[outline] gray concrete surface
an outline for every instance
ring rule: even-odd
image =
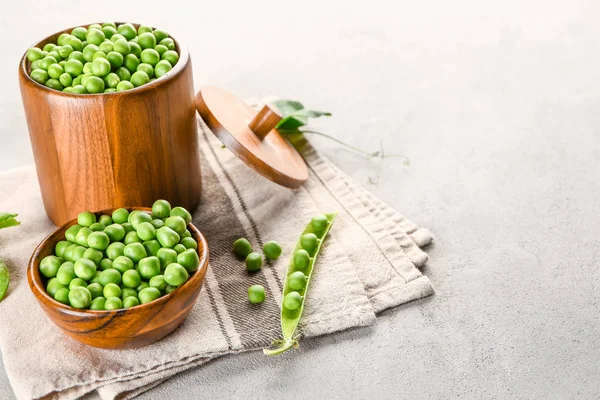
[[[433,230],[437,239],[426,271],[436,286],[436,296],[386,312],[376,326],[304,342],[296,353],[268,359],[257,353],[225,358],[179,376],[141,397],[146,399],[247,398],[398,398],[591,399],[600,397],[600,220],[597,213],[600,195],[600,4],[596,1],[405,1],[333,2],[310,0],[299,2],[191,1],[99,2],[3,0],[0,16],[0,46],[2,50],[0,104],[0,170],[32,162],[16,79],[17,59],[31,42],[48,33],[81,22],[106,19],[136,20],[165,27],[189,45],[193,58],[196,84],[208,83],[223,86],[243,96],[275,94],[301,100],[311,106],[332,111],[335,117],[315,123],[315,127],[368,150],[383,145],[388,152],[405,155],[412,161],[405,167],[400,159],[368,160],[321,139],[316,145],[357,180],[415,221]],[[13,397],[6,377],[0,371],[0,399]]]

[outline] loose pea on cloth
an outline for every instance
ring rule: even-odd
[[[161,341],[139,349],[118,351],[90,348],[66,337],[45,315],[29,290],[26,279],[27,262],[36,245],[55,228],[44,212],[34,166],[0,173],[0,210],[19,213],[22,226],[0,231],[0,255],[10,268],[12,282],[6,297],[0,304],[0,347],[6,371],[17,398],[75,399],[96,389],[103,399],[128,399],[148,390],[181,371],[204,364],[212,358],[239,352],[260,349],[269,345],[272,339],[280,337],[279,312],[283,282],[291,250],[307,222],[317,213],[339,211],[338,216],[321,253],[313,276],[300,331],[305,336],[315,336],[376,323],[376,314],[388,308],[431,295],[433,290],[430,280],[418,270],[429,258],[420,248],[432,241],[431,232],[417,226],[356,184],[315,151],[304,138],[293,139],[309,165],[310,179],[297,191],[283,188],[259,176],[227,150],[201,124],[200,131],[203,189],[201,203],[194,215],[194,222],[207,237],[210,251],[210,265],[202,291],[192,312],[180,327]],[[265,265],[260,273],[249,276],[243,264],[232,255],[231,245],[238,237],[246,237],[258,249],[268,240],[275,239],[283,245],[283,257]],[[259,306],[248,303],[247,288],[252,284],[262,284],[266,290],[266,301]]]

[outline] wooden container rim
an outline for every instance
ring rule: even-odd
[[[200,266],[183,285],[179,287],[175,290],[148,303],[139,305],[129,308],[125,308],[114,310],[99,310],[77,309],[59,302],[50,296],[46,291],[41,278],[38,267],[40,260],[38,260],[40,254],[50,240],[60,232],[77,223],[77,219],[73,219],[57,228],[42,240],[35,249],[28,263],[27,272],[28,283],[31,290],[38,300],[47,300],[54,308],[58,308],[72,316],[83,318],[93,315],[107,315],[111,316],[122,315],[129,313],[134,313],[144,308],[156,307],[165,303],[178,293],[179,289],[189,284],[202,278],[201,270],[208,268],[209,255],[208,244],[205,238],[197,227],[195,227],[192,223],[188,224],[188,228],[197,238],[197,243],[202,246],[202,254],[199,254],[200,262]],[[151,211],[151,208],[145,207],[122,207],[130,211],[134,210],[147,211]],[[110,214],[118,208],[112,208],[94,212],[94,214]]]
[[[135,88],[119,92],[99,93],[89,93],[83,94],[69,93],[50,88],[33,80],[27,71],[30,63],[26,56],[27,49],[21,58],[19,65],[19,73],[30,83],[35,85],[41,89],[49,92],[55,95],[76,98],[81,98],[81,96],[101,96],[122,95],[143,93],[144,91],[151,90],[171,80],[182,73],[190,60],[189,53],[186,47],[181,46],[177,39],[169,34],[169,36],[174,42],[179,54],[179,59],[176,65],[168,72],[156,80]],[[46,37],[29,47],[39,47],[48,43],[53,37],[57,37],[63,33],[70,33],[75,27],[88,27],[95,23],[102,24],[98,22],[94,22],[87,24],[79,25],[59,31]],[[137,28],[142,24],[129,22]],[[115,22],[117,25],[126,23],[128,22]]]

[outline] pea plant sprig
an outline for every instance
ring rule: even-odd
[[[282,99],[272,101],[271,104],[275,105],[284,116],[275,128],[282,134],[312,134],[327,138],[355,152],[365,155],[367,159],[374,158],[400,157],[405,159],[405,166],[408,162],[406,157],[398,155],[386,155],[383,150],[383,146],[380,146],[380,149],[375,151],[366,151],[345,142],[331,135],[321,132],[309,129],[299,129],[307,126],[310,118],[328,117],[333,115],[329,112],[306,109],[300,101]]]
[[[3,299],[8,288],[10,280],[9,270],[5,263],[0,259],[0,301]],[[20,225],[20,222],[16,220],[17,214],[9,213],[0,213],[0,229],[16,226]]]

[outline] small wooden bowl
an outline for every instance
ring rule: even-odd
[[[180,58],[174,68],[159,79],[137,88],[120,92],[96,94],[71,94],[49,88],[34,81],[29,75],[30,63],[25,54],[21,59],[18,71],[22,98],[45,209],[52,222],[59,226],[76,217],[80,212],[126,206],[151,206],[155,199],[163,199],[193,211],[199,202],[201,190],[201,178],[195,100],[191,58],[186,48],[173,38]],[[61,33],[72,32],[70,28],[51,35],[34,45],[40,47],[55,41]]]
[[[200,265],[197,271],[193,273],[185,284],[172,292],[152,302],[127,309],[107,311],[97,311],[76,309],[55,300],[47,293],[39,269],[39,264],[43,258],[54,253],[55,244],[65,239],[65,231],[78,221],[72,220],[59,228],[43,240],[36,248],[29,262],[27,272],[29,287],[44,311],[56,325],[60,327],[65,334],[80,342],[90,346],[108,349],[125,349],[145,346],[161,339],[177,328],[190,312],[199,294],[207,272],[209,256],[208,246],[205,238],[193,224],[187,225],[193,237],[197,242]],[[95,213],[99,216],[103,214],[112,215],[113,208]],[[151,211],[149,208],[135,207],[127,210]]]

